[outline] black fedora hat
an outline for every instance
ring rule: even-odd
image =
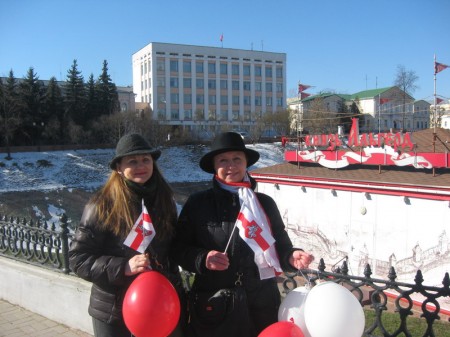
[[[155,161],[161,156],[161,151],[159,150],[152,149],[148,142],[139,134],[127,134],[120,138],[116,146],[116,152],[114,157],[109,164],[111,169],[116,170],[116,163],[122,158],[126,156],[133,155],[146,154],[150,154]]]
[[[246,154],[247,158],[247,168],[254,164],[259,160],[260,154],[256,151],[245,147],[245,144],[240,134],[233,132],[226,132],[218,135],[212,142],[210,152],[206,153],[200,160],[200,168],[206,172],[211,173],[215,172],[214,168],[213,159],[218,154],[231,151],[242,151]]]

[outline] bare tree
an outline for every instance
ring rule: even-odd
[[[400,88],[403,92],[403,105],[402,128],[405,129],[405,125],[406,103],[406,94],[412,95],[417,88],[416,82],[418,81],[418,77],[415,72],[416,71],[411,70],[407,70],[404,65],[397,65],[397,71],[396,78],[394,82],[394,85]]]

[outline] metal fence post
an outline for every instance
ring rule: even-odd
[[[68,253],[69,249],[68,236],[69,231],[67,221],[68,223],[68,219],[65,213],[63,213],[60,218],[61,234],[62,247],[63,263],[63,271],[66,275],[70,273],[69,261],[69,257]]]

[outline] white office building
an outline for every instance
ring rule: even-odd
[[[228,128],[240,129],[249,131],[256,120],[264,114],[286,110],[286,54],[260,51],[186,45],[152,42],[132,55],[133,72],[133,90],[136,95],[136,102],[148,104],[153,114],[153,118],[166,125],[179,126],[188,130],[205,130],[214,132]]]

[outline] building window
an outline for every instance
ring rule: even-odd
[[[164,60],[157,60],[157,71],[165,71],[165,64]]]
[[[262,76],[262,67],[260,66],[255,66],[255,76],[260,77]]]
[[[197,89],[204,89],[204,79],[196,79],[196,85]]]
[[[178,88],[179,86],[178,82],[178,78],[174,77],[171,77],[170,80],[170,87],[173,88]]]
[[[190,94],[184,94],[183,98],[184,104],[192,104],[192,95]]]
[[[179,102],[179,94],[177,93],[171,93],[170,95],[171,99],[171,103],[174,104],[178,104]]]
[[[239,65],[237,64],[232,64],[232,75],[238,76],[239,74]]]
[[[220,89],[225,89],[223,90],[227,89],[228,86],[227,85],[228,81],[227,83],[227,80],[220,80]]]
[[[261,96],[255,96],[255,106],[261,106],[261,102],[262,102]]]
[[[196,72],[197,74],[201,74],[204,73],[204,67],[203,62],[196,62]]]
[[[239,90],[239,81],[235,80],[233,80],[232,83],[232,90]]]
[[[183,81],[183,87],[186,88],[191,88],[192,86],[192,82],[191,78],[184,78]]]
[[[186,73],[191,73],[191,61],[183,61],[183,72]]]
[[[250,105],[251,103],[251,97],[249,96],[244,96],[243,99],[244,105]]]
[[[208,98],[209,105],[215,105],[216,103],[216,96],[214,95],[209,95]]]
[[[208,73],[211,74],[216,74],[216,64],[214,63],[208,63]]]
[[[276,83],[276,91],[279,92],[283,92],[283,84],[281,83]]]
[[[244,65],[243,68],[243,75],[246,76],[250,76],[250,65]]]
[[[235,105],[239,105],[239,96],[237,95],[233,95],[232,98],[232,104]]]
[[[164,77],[158,77],[157,80],[157,87],[165,87],[165,81]]]
[[[251,89],[251,85],[250,81],[244,81],[243,84],[243,90],[246,91],[250,91]]]
[[[204,104],[204,95],[202,94],[198,94],[200,95],[196,95],[196,103],[199,104]]]
[[[123,102],[122,104],[121,102],[121,112],[126,112],[128,109],[127,103]]]
[[[220,98],[220,104],[223,105],[227,105],[228,103],[228,96],[226,95],[221,95]]]
[[[232,119],[235,121],[239,120],[239,110],[233,110],[232,113]]]
[[[260,82],[255,82],[255,91],[262,91],[262,83]]]
[[[188,109],[184,111],[184,119],[187,120],[192,120],[192,110]]]
[[[228,68],[226,63],[220,63],[220,74],[223,75],[227,75],[228,73]]]
[[[272,73],[272,68],[271,66],[267,66],[265,69],[266,75],[267,78],[271,78],[273,76]]]
[[[216,80],[208,80],[208,89],[216,89]]]
[[[277,97],[277,107],[279,107],[283,106],[283,98],[281,97]]]
[[[277,67],[276,70],[276,77],[278,78],[282,78],[283,76],[283,72],[282,74],[283,68],[279,67]]]
[[[272,106],[272,97],[266,97],[266,106]]]
[[[174,120],[178,120],[179,118],[179,110],[177,109],[171,109],[171,119]]]
[[[227,111],[221,111],[221,114],[220,119],[223,121],[227,121],[228,119],[228,115]]]
[[[170,72],[178,72],[178,61],[176,60],[170,60]]]

